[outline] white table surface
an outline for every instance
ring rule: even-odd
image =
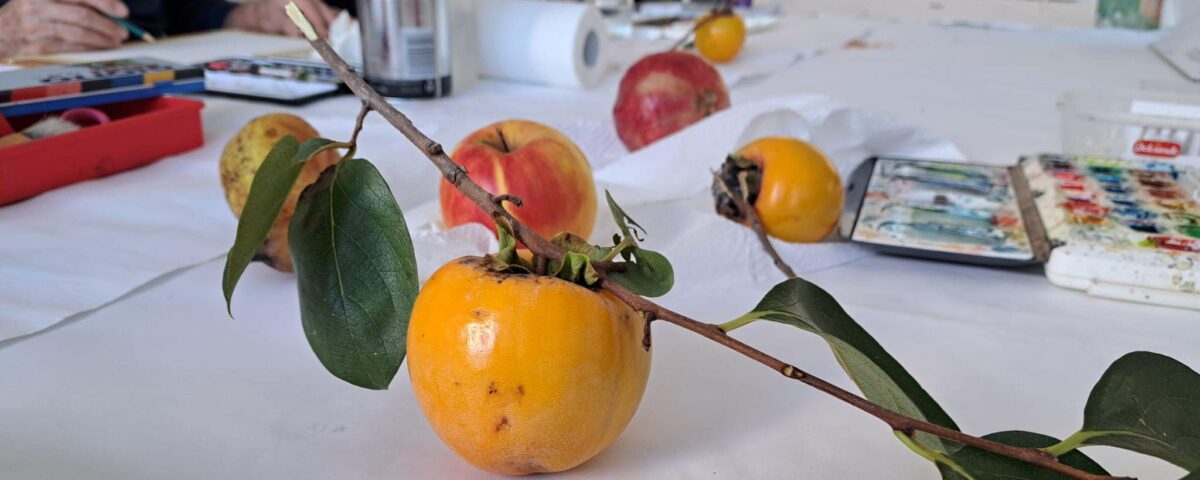
[[[247,270],[234,302],[237,320],[227,318],[220,292],[221,261],[212,261],[167,275],[95,311],[77,315],[39,334],[0,342],[0,479],[422,478],[487,478],[457,458],[436,439],[417,407],[403,369],[388,392],[366,391],[343,383],[322,370],[300,332],[294,278],[256,265]],[[872,255],[858,262],[806,275],[833,294],[920,381],[966,431],[977,434],[1019,428],[1063,437],[1078,429],[1087,393],[1105,367],[1125,352],[1149,349],[1200,367],[1200,313],[1102,300],[1052,286],[1038,270],[1002,270]],[[1136,88],[1143,80],[1166,81],[1181,78],[1146,49],[1147,35],[1087,31],[1031,32],[935,27],[916,21],[861,20],[834,22],[821,18],[791,18],[785,26],[798,32],[828,29],[829,38],[853,38],[870,29],[871,50],[835,50],[735,90],[734,103],[804,92],[827,94],[926,127],[958,143],[973,161],[1007,164],[1023,153],[1058,148],[1059,130],[1054,98],[1067,88]],[[720,347],[668,325],[656,325],[652,379],[636,418],[613,446],[564,478],[937,478],[934,468],[905,449],[881,423]],[[615,85],[612,79],[597,91],[584,92],[486,82],[443,102],[403,102],[400,107],[447,144],[487,121],[508,117],[535,117],[549,110],[606,120]],[[744,313],[779,276],[770,271],[755,283],[731,284],[700,278],[680,278],[664,305],[717,322]],[[781,325],[755,325],[738,331],[736,336],[827,379],[852,388],[822,341]],[[1115,474],[1133,474],[1145,479],[1174,479],[1184,472],[1156,460],[1105,448],[1086,450]],[[262,107],[214,99],[204,111],[207,140],[222,143]],[[355,100],[339,97],[296,110],[332,137],[349,131]],[[396,165],[421,165],[418,155],[375,119],[360,151],[369,158],[396,158]],[[433,183],[426,188],[396,190],[406,208],[432,198]],[[394,176],[431,174],[418,170],[384,172]],[[70,197],[71,187],[51,194]]]

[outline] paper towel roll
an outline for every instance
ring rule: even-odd
[[[604,60],[607,33],[602,17],[594,7],[588,4],[524,0],[484,0],[478,3],[477,16],[480,65],[480,74],[486,77],[530,83],[581,88],[590,88],[600,81],[607,66]]]

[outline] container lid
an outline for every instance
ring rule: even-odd
[[[71,108],[100,105],[159,96],[168,93],[201,92],[204,88],[204,71],[199,66],[186,66],[152,58],[127,59],[69,65],[56,65],[0,72],[0,116],[12,117],[63,110]]]

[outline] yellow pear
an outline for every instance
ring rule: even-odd
[[[253,179],[260,166],[276,143],[285,136],[291,135],[301,142],[318,137],[318,132],[303,119],[294,115],[282,113],[274,113],[255,118],[248,123],[227,143],[220,161],[220,174],[227,201],[235,216],[240,217],[252,184]],[[287,239],[288,225],[293,215],[300,192],[306,187],[316,181],[321,172],[338,161],[339,157],[336,151],[326,150],[311,158],[304,167],[291,191],[265,241],[254,257],[279,271],[293,272],[293,266]]]

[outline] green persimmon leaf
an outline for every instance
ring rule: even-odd
[[[626,238],[632,238],[638,241],[643,241],[646,232],[638,223],[628,216],[620,206],[616,203],[611,194],[606,190],[605,192],[608,205],[615,221]]]
[[[387,183],[371,163],[361,159],[347,159],[325,170],[317,181],[302,193],[289,228],[289,241],[298,280],[302,324],[310,345],[320,361],[334,375],[352,384],[371,389],[386,389],[405,358],[408,319],[419,288],[414,250],[403,216]]]
[[[607,274],[608,279],[623,286],[636,294],[647,297],[658,297],[666,294],[672,289],[674,280],[673,267],[666,257],[656,252],[636,247],[632,247],[621,252],[631,254],[627,261],[619,264],[626,267],[624,271],[612,271]]]
[[[228,253],[223,277],[223,290],[227,305],[227,311],[231,314],[231,300],[233,292],[241,276],[265,240],[278,216],[306,162],[313,156],[326,149],[347,147],[346,144],[322,138],[314,138],[300,144],[294,136],[287,135],[276,143],[256,173],[240,217],[234,244]]]
[[[859,388],[867,399],[894,412],[949,428],[958,429],[954,421],[921,386],[871,335],[849,316],[833,297],[818,286],[800,278],[794,278],[785,281],[772,288],[749,315],[797,327],[820,336],[830,345],[838,362]],[[923,433],[917,433],[916,441],[926,447],[946,454],[954,448],[940,439]]]
[[[674,282],[674,274],[672,266],[666,257],[656,252],[638,247],[636,242],[644,240],[645,230],[638,223],[628,216],[612,197],[611,193],[605,190],[606,199],[615,221],[626,239],[632,243],[632,247],[624,248],[620,251],[625,271],[612,271],[607,274],[608,279],[625,287],[636,294],[647,297],[656,297],[664,295],[670,291]],[[622,237],[614,235],[614,244],[621,244]],[[602,252],[607,255],[611,249]],[[597,260],[604,257],[592,257]]]
[[[518,256],[516,252],[516,247],[517,243],[509,225],[507,220],[496,220],[498,236],[499,250],[496,256],[506,262],[513,263]]]
[[[509,271],[522,271],[527,273],[534,271],[534,266],[519,255],[517,249],[517,242],[512,231],[512,226],[506,218],[496,218],[494,222],[498,236],[499,250],[495,253],[484,256],[489,269],[496,272]]]
[[[613,249],[612,247],[600,247],[590,244],[583,238],[569,232],[563,232],[551,239],[551,243],[559,247],[568,252],[578,253],[584,255],[593,261],[600,261],[606,258]]]
[[[325,150],[337,148],[350,148],[349,144],[335,141],[323,138],[313,138],[300,145],[293,157],[293,162],[304,162],[321,152]]]
[[[1182,363],[1167,356],[1148,352],[1133,352],[1121,357],[1106,370],[1092,391],[1085,407],[1083,429],[1073,437],[1082,438],[1082,445],[1105,445],[1129,450],[1156,457],[1191,471],[1200,469],[1200,374]]]
[[[950,461],[971,476],[966,478],[946,464],[939,463],[938,468],[944,480],[1065,480],[1069,477],[1025,462],[971,447],[963,446],[949,456]],[[987,435],[982,438],[1013,446],[1028,448],[1042,448],[1050,446],[1058,442],[1055,438],[1035,433],[1020,431],[1008,431]],[[1082,452],[1073,451],[1058,457],[1061,463],[1096,475],[1109,475],[1102,467]]]
[[[565,255],[563,261],[552,261],[548,266],[550,275],[578,284],[588,286],[595,284],[600,278],[592,265],[589,257],[582,253],[568,251]]]
[[[304,165],[304,161],[295,161],[300,144],[294,136],[287,135],[276,143],[255,174],[240,217],[234,243],[227,255],[223,276],[222,285],[228,313],[232,316],[231,301],[234,290],[243,273],[268,235]]]

